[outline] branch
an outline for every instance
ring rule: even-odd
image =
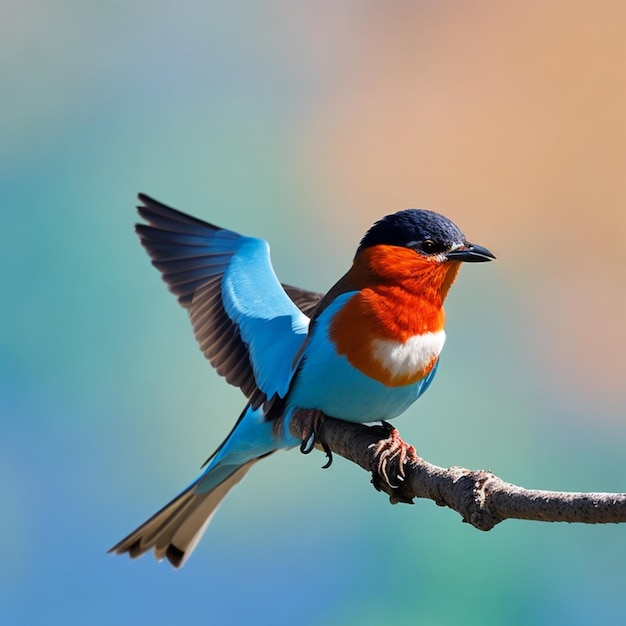
[[[413,447],[402,441],[397,431],[387,425],[373,426],[347,422],[323,416],[316,431],[316,447],[325,448],[359,465],[373,475],[372,482],[376,488],[388,494],[392,504],[400,502],[412,503],[414,498],[426,498],[458,512],[466,523],[486,532],[505,519],[520,519],[540,521],[588,523],[626,523],[626,494],[596,493],[574,493],[524,489],[504,481],[490,472],[482,470],[474,471],[458,467],[446,469],[431,464],[417,456]],[[299,439],[311,432],[307,412],[295,414],[290,425],[290,432]]]

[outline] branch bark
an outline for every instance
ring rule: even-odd
[[[626,523],[626,494],[602,493],[574,493],[524,489],[504,481],[490,472],[482,470],[474,471],[459,467],[445,469],[429,463],[415,454],[413,447],[402,441],[396,430],[392,431],[386,426],[371,426],[341,421],[324,415],[318,430],[316,447],[321,448],[323,441],[329,450],[359,465],[373,475],[372,482],[377,489],[387,493],[392,504],[400,502],[412,503],[414,498],[426,498],[458,512],[466,522],[478,529],[487,531],[506,519],[519,519],[556,522],[595,523]],[[306,415],[296,414],[290,424],[290,432],[301,440],[307,431]],[[392,438],[394,453],[386,455],[384,462],[386,471],[381,472],[381,451]]]

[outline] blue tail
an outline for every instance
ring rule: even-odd
[[[206,529],[220,503],[234,485],[240,481],[256,461],[278,449],[295,445],[294,441],[275,437],[274,423],[266,421],[261,407],[255,410],[248,406],[228,437],[208,462],[205,470],[192,484],[138,528],[109,550],[117,554],[128,553],[131,558],[135,558],[153,549],[157,560],[167,558],[174,567],[181,567],[192,552]]]

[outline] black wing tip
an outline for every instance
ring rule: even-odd
[[[199,234],[193,230],[201,231],[205,229],[212,231],[225,230],[218,226],[195,217],[181,211],[163,203],[143,193],[138,193],[137,197],[141,203],[136,208],[141,218],[145,220],[151,225],[160,229],[170,231],[183,232],[189,234]]]
[[[171,216],[178,214],[187,216],[174,208],[163,203],[144,193],[138,193],[137,197],[140,203],[135,207],[142,218],[149,222],[152,222],[152,216],[161,216],[164,214]]]
[[[148,206],[151,205],[163,206],[167,206],[162,203],[151,196],[140,191],[137,195],[138,200],[144,205]],[[166,208],[171,208],[170,206]]]
[[[143,223],[136,223],[135,226],[135,231],[140,237],[143,235],[148,235],[150,231],[155,228]]]
[[[136,207],[140,214],[144,211],[157,210],[161,210],[165,209],[170,211],[174,211],[176,210],[167,205],[144,193],[140,193],[136,194],[140,204]]]

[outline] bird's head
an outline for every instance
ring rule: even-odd
[[[400,283],[410,292],[422,294],[436,303],[442,303],[456,277],[462,262],[487,262],[496,257],[484,247],[468,242],[461,230],[449,219],[430,210],[407,209],[387,216],[376,222],[363,237],[355,255],[354,267],[377,282],[392,284]]]
[[[468,242],[460,229],[449,219],[432,211],[416,209],[407,209],[387,216],[376,222],[363,237],[357,250],[356,257],[367,248],[380,245],[406,248],[423,258],[436,263],[457,262],[483,262],[495,259],[494,255],[484,247]]]

